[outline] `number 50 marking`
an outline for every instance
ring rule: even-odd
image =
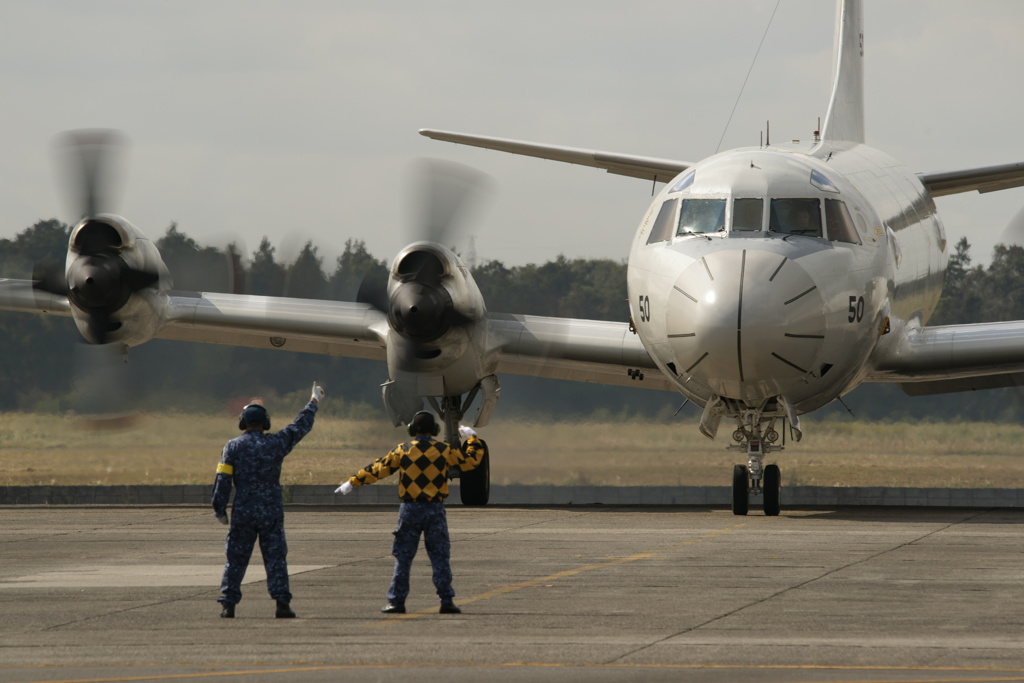
[[[644,295],[639,295],[639,304],[638,308],[641,322],[647,322],[651,320],[649,296]]]
[[[849,296],[848,317],[848,322],[852,323],[861,321],[864,314],[865,302],[863,296]]]

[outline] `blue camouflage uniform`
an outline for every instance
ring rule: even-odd
[[[395,562],[393,579],[387,593],[389,603],[404,604],[409,592],[411,563],[416,555],[421,534],[432,566],[433,582],[438,596],[442,602],[452,601],[454,594],[450,564],[450,540],[443,501],[449,493],[447,479],[449,466],[465,471],[472,470],[480,463],[485,451],[482,441],[473,434],[464,444],[464,451],[422,434],[409,442],[399,445],[385,456],[372,463],[348,480],[354,486],[370,484],[399,471],[399,496],[402,501],[392,549]]]
[[[311,400],[290,425],[276,433],[249,431],[229,441],[224,448],[214,484],[212,503],[217,516],[225,515],[233,484],[235,488],[235,496],[226,544],[226,562],[218,602],[227,605],[237,604],[241,599],[241,586],[255,543],[258,538],[267,576],[269,595],[281,603],[291,603],[287,563],[287,547],[284,528],[284,510],[280,479],[283,460],[306,434],[312,429],[318,404]]]

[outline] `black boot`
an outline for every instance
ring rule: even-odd
[[[439,610],[439,613],[444,614],[461,614],[461,609],[451,600],[446,600],[441,603]]]
[[[404,603],[389,601],[386,605],[381,608],[381,612],[386,613],[391,613],[404,614],[406,611]]]
[[[235,618],[235,605],[233,604],[224,603],[223,608],[220,615],[221,618]]]
[[[276,604],[276,609],[275,618],[295,618],[296,614],[290,607],[289,603],[283,602],[277,599]]]

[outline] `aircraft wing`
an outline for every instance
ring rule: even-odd
[[[1024,377],[1024,321],[1012,321],[927,327],[911,330],[892,346],[886,348],[873,359],[874,370],[866,379],[870,381],[895,382],[909,395],[923,395],[995,388],[1018,385]]]
[[[919,173],[918,177],[933,197],[941,196],[977,190],[982,193],[1002,190],[1024,186],[1024,162],[935,173]]]
[[[284,350],[384,360],[388,330],[386,314],[367,304],[351,302],[213,293],[172,292],[168,296],[164,319],[156,334],[156,338]]]
[[[653,362],[637,336],[631,332],[627,323],[524,315],[491,314],[488,318],[489,334],[498,350],[497,372],[631,387],[674,391],[674,388]]]
[[[157,328],[154,338],[262,348],[278,348],[294,351],[385,360],[386,356],[387,322],[386,315],[367,304],[321,300],[212,293],[170,291],[161,295]],[[0,310],[72,316],[72,310],[66,297],[34,289],[31,280],[0,279]]]
[[[27,280],[0,278],[0,310],[5,310],[36,313],[47,313],[67,316],[71,316],[71,309],[66,297],[34,289],[32,280]]]
[[[153,338],[386,360],[389,329],[386,314],[366,303],[202,292],[169,291],[160,295],[159,318]],[[484,363],[499,372],[649,389],[674,390],[626,323],[523,315],[490,314],[486,320],[488,340]],[[72,316],[68,298],[33,289],[31,280],[0,279],[0,310]]]
[[[432,139],[494,150],[603,169],[610,173],[666,183],[693,164],[688,162],[591,150],[506,139],[427,129],[420,129],[420,134]]]
[[[349,302],[226,294],[172,292],[167,307],[166,319],[155,336],[159,338],[261,348],[268,348],[342,356],[385,360],[388,331],[387,315],[367,304]],[[486,319],[488,344],[483,363],[498,372],[631,387],[675,391],[657,367],[627,323],[522,315],[491,314]]]

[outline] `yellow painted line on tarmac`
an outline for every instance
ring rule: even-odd
[[[805,671],[907,673],[933,676],[910,678],[901,677],[885,679],[874,678],[828,679],[827,683],[1007,683],[1024,680],[1024,669],[1014,668],[902,666],[785,665],[673,664],[571,663],[518,662],[498,663],[459,662],[453,663],[433,662],[429,663],[401,663],[297,666],[283,668],[243,669],[219,671],[137,676],[69,679],[47,679],[27,683],[125,683],[133,681],[183,680],[204,678],[296,674],[314,672],[419,669],[498,669],[535,668],[567,669],[668,670],[691,671],[711,670],[760,671]],[[188,666],[212,666],[209,664],[193,664]]]
[[[661,553],[676,550],[737,530],[754,522],[744,522],[688,540],[684,542],[645,552],[600,563],[575,568],[505,586],[468,598],[457,600],[461,606],[485,600],[526,588],[534,587],[538,584],[565,578],[587,572],[646,559]],[[370,625],[366,628],[375,629],[437,613],[437,608],[416,612],[396,615]]]

